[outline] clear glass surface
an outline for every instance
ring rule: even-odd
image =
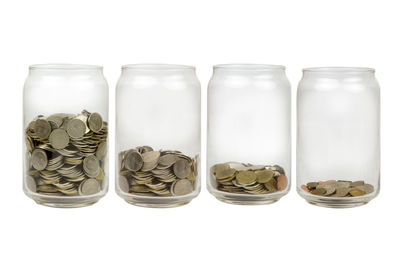
[[[25,194],[40,204],[55,207],[78,207],[93,204],[106,194],[108,187],[108,161],[107,150],[108,120],[108,86],[102,71],[102,67],[87,65],[59,64],[30,65],[28,77],[25,82],[23,93],[23,151],[24,159],[23,186]],[[86,173],[83,167],[85,158],[90,156],[94,165],[94,172]],[[72,132],[78,129],[69,121],[79,118],[78,126],[82,126],[82,136],[71,137]],[[89,125],[89,115],[93,115],[90,120],[93,123],[95,115],[100,115],[102,121],[97,120],[97,125],[96,133],[92,131],[93,125]],[[101,156],[97,151],[100,158],[96,158],[96,152],[100,143],[103,143]]]
[[[299,84],[298,91],[297,120],[297,192],[310,203],[322,206],[333,207],[351,207],[365,204],[377,195],[379,191],[380,175],[380,90],[373,69],[365,68],[312,68],[303,70],[303,77]],[[337,181],[346,181],[339,186],[346,186],[350,184],[353,191],[349,192],[344,189],[338,190]],[[317,191],[310,190],[315,184],[308,188],[307,183],[317,183],[324,189]],[[336,192],[331,190],[329,183],[334,184]],[[370,184],[366,187],[361,185]]]
[[[218,200],[236,204],[265,204],[277,201],[289,191],[291,172],[291,156],[290,111],[291,99],[290,86],[283,66],[248,64],[215,65],[213,74],[208,87],[208,101],[207,188]],[[233,172],[223,177],[223,169],[219,175],[216,169],[221,168],[227,168],[229,164],[228,172]],[[271,174],[267,181],[259,177],[260,173]],[[279,184],[279,189],[277,189],[277,179],[281,175]],[[265,168],[273,170],[265,172]],[[259,176],[253,174],[245,171],[253,172]]]
[[[190,66],[159,64],[140,64],[122,66],[122,73],[117,86],[116,103],[116,193],[129,203],[136,205],[148,207],[172,207],[186,204],[200,193],[200,144],[201,140],[200,85],[195,73],[195,68]],[[177,163],[162,166],[159,157],[171,152],[179,159],[184,159],[190,168],[190,177],[179,175],[174,167]],[[146,158],[145,154],[150,149],[156,151],[147,165],[156,164],[146,168]],[[129,161],[134,154],[139,160],[133,163]],[[184,190],[177,190],[179,184],[185,184]]]

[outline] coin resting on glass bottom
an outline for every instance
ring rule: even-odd
[[[310,182],[305,185],[300,186],[303,190],[314,195],[330,197],[354,197],[366,195],[374,192],[374,185],[368,184],[361,180],[359,181],[337,180],[327,180],[325,181]]]
[[[213,165],[210,170],[217,184],[217,189],[225,192],[243,194],[266,194],[285,190],[288,184],[288,181],[283,168],[277,165],[255,165],[236,162],[227,162]]]
[[[197,177],[197,156],[192,158],[178,151],[166,150],[155,151],[149,146],[136,147],[136,148],[120,152],[119,157],[120,170],[118,183],[121,191],[137,195],[154,196],[179,196],[189,194],[195,190],[195,184]]]
[[[98,113],[91,113],[85,110],[81,113],[76,115],[60,113],[50,115],[47,118],[41,115],[29,123],[25,132],[27,152],[29,167],[25,179],[28,190],[44,195],[65,196],[90,195],[98,193],[103,188],[104,169],[106,153],[108,128],[107,122],[104,122]]]

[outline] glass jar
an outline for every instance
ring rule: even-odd
[[[158,64],[123,65],[121,76],[117,85],[116,102],[116,193],[130,204],[148,207],[172,207],[186,204],[199,194],[200,186],[199,162],[201,135],[201,116],[200,109],[201,97],[200,84],[196,76],[195,68],[190,66]]]
[[[108,116],[108,86],[100,66],[61,64],[30,65],[29,74],[24,84],[23,99],[24,163],[23,183],[24,193],[40,204],[55,207],[79,207],[93,204],[106,194],[108,187],[108,158],[107,154]]]
[[[265,204],[275,202],[288,193],[290,186],[291,162],[291,96],[290,85],[285,73],[285,67],[273,65],[242,64],[215,65],[213,75],[210,81],[208,89],[208,122],[207,167],[208,173],[207,186],[209,191],[218,199],[225,202],[237,204]]]
[[[303,70],[303,77],[299,84],[297,114],[298,121],[297,144],[297,192],[310,203],[321,206],[338,208],[359,206],[365,204],[376,196],[379,192],[380,174],[380,89],[374,74],[374,69],[366,68],[330,68],[311,68]]]

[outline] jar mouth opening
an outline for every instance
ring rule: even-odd
[[[313,67],[309,68],[304,68],[303,71],[304,72],[327,73],[335,73],[339,74],[342,73],[342,74],[347,73],[374,73],[375,71],[375,69],[366,67]]]
[[[190,70],[194,70],[195,68],[196,67],[187,65],[171,64],[127,64],[122,66],[123,71],[124,70],[129,69],[133,70],[152,71],[163,71]]]
[[[252,64],[246,63],[244,64],[222,64],[214,65],[214,69],[236,70],[239,71],[256,71],[275,70],[285,70],[285,66],[281,65],[265,64]]]
[[[96,65],[76,64],[52,63],[50,64],[40,64],[30,65],[29,68],[31,70],[79,70],[100,70],[104,67]]]

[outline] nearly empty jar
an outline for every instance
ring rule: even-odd
[[[106,193],[108,186],[107,144],[108,126],[108,86],[100,66],[63,64],[44,64],[30,66],[23,93],[24,109],[23,126],[25,143],[24,148],[24,192],[39,204],[56,207],[77,207],[89,205],[95,203]]]
[[[380,169],[380,89],[375,76],[375,70],[368,68],[334,67],[303,69],[303,77],[299,84],[297,114],[298,121],[297,142],[297,192],[311,204],[328,207],[353,207],[367,203],[379,193]]]
[[[207,184],[208,189],[218,200],[236,204],[265,204],[277,201],[289,191],[290,183],[291,154],[290,113],[291,97],[290,86],[285,73],[285,67],[274,65],[248,64],[215,65],[213,76],[210,81],[208,89],[208,129],[207,162],[208,175]]]
[[[171,207],[186,204],[199,194],[200,188],[199,159],[200,151],[200,84],[196,76],[194,67],[178,65],[154,64],[123,65],[121,76],[117,85],[116,102],[116,192],[129,203],[136,205],[150,207]]]

